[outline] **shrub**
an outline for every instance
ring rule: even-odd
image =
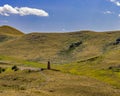
[[[3,67],[2,72],[5,72],[5,69]]]
[[[0,67],[0,73],[4,72],[5,70],[5,69]]]
[[[18,89],[22,90],[26,90],[27,89],[23,86],[22,86]]]
[[[12,67],[12,70],[17,71],[20,69],[15,65]]]
[[[114,41],[113,45],[117,45],[120,44],[120,38],[117,38],[115,42]]]
[[[120,72],[120,65],[116,66],[110,66],[108,69],[112,70],[114,72]]]
[[[82,43],[82,41],[78,42],[76,42],[71,44],[69,47],[69,49],[72,49],[81,45]]]

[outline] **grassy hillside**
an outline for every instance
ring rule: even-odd
[[[16,29],[12,27],[8,26],[0,26],[0,45],[4,44],[5,43],[10,41],[14,41],[18,38],[19,38],[25,34]]]
[[[10,26],[4,25],[5,26],[0,26],[0,34],[7,35],[9,35],[16,36],[22,35],[25,34],[20,31]]]
[[[55,68],[62,71],[62,72],[69,73],[76,75],[80,75],[85,76],[96,79],[111,85],[115,87],[114,88],[120,89],[120,83],[119,85],[120,79],[120,54],[119,45],[115,45],[115,46],[111,48],[111,45],[109,49],[110,50],[108,50],[104,53],[98,56],[89,57],[89,58],[77,61],[78,62],[73,62],[68,64],[56,65],[53,67]]]
[[[114,49],[119,50],[119,46],[120,44],[115,44],[117,39],[120,37],[120,33],[119,31],[113,32],[99,32],[83,31],[79,31],[81,32],[62,33],[34,33],[26,34],[14,40],[12,40],[3,44],[0,45],[0,54],[3,55],[11,56],[17,58],[19,58],[31,61],[35,61],[44,63],[48,61],[49,60],[53,62],[54,63],[68,63],[82,60],[97,56],[99,56],[107,52],[108,51],[113,51]]]
[[[66,95],[73,96],[119,96],[120,90],[120,61],[120,31],[108,32],[102,32],[84,31],[65,33],[34,33],[24,34],[16,29],[8,26],[2,26],[0,29],[0,87],[0,96],[41,96],[68,96]],[[31,69],[42,68],[46,68],[46,64],[49,59],[52,63],[51,67],[56,70],[33,71],[30,71],[29,68]],[[15,65],[21,69],[17,71],[10,69]],[[26,68],[28,70],[21,70]]]
[[[35,72],[21,71],[14,72],[9,70],[5,72],[0,75],[0,96],[67,96],[65,95],[74,96],[72,95],[79,96],[115,96],[119,96],[119,91],[118,89],[114,89],[113,87],[109,85],[94,79],[87,77],[83,76],[79,76],[63,73],[56,71],[50,71],[50,70],[39,72]]]

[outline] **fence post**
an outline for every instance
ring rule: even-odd
[[[47,68],[49,71],[51,69],[50,62],[51,61],[48,61]]]

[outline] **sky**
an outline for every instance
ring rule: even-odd
[[[35,32],[70,32],[82,30],[86,30],[101,31],[105,31],[120,30],[120,0],[0,0],[0,26],[5,25],[13,26],[14,27],[26,33]]]

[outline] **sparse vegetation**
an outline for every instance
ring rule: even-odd
[[[8,26],[2,26],[0,29],[0,73],[0,96],[41,96],[69,96],[119,96],[120,92],[120,83],[119,85],[120,79],[120,41],[119,36],[120,38],[120,31],[112,32],[101,32],[99,33],[90,31],[86,31],[66,33],[35,33],[25,34],[15,29]],[[47,61],[51,60],[51,70],[43,70],[47,68]]]
[[[76,47],[80,46],[81,43],[82,45],[82,41],[74,43],[73,43],[69,46],[69,50],[74,49]]]
[[[115,72],[120,72],[120,65],[116,66],[110,66],[109,69]]]
[[[120,38],[116,39],[116,42],[112,44],[116,45],[119,44],[120,44]]]

